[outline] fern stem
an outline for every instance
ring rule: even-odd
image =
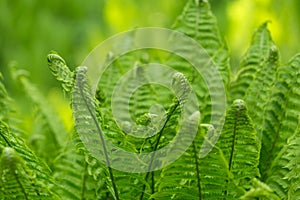
[[[155,192],[155,181],[154,172],[151,172],[151,184],[152,182],[151,187],[151,194],[154,194]]]
[[[153,149],[154,152],[153,152],[148,168],[148,172],[147,172],[145,177],[145,181],[147,181],[150,174],[150,172],[149,172],[151,169],[154,157],[155,157],[155,153],[157,149],[163,132],[166,125],[170,119],[172,115],[175,111],[179,105],[180,103],[178,100],[174,106],[171,106],[171,109],[163,126],[159,132],[158,135],[158,139],[157,137],[156,143]],[[146,187],[145,183],[144,185],[143,183],[142,192],[140,198],[140,200],[142,200],[143,199]],[[154,193],[154,182],[152,182],[152,187],[151,189],[153,193],[152,194]],[[154,176],[152,180],[154,181]]]
[[[142,191],[140,198],[140,200],[142,200],[143,199],[146,187],[146,184],[143,184]],[[147,181],[149,174],[147,171],[145,178],[146,182]]]
[[[202,200],[201,185],[200,173],[199,166],[199,160],[196,148],[195,142],[193,141],[192,143],[194,152],[194,156],[196,169],[197,187],[198,187],[199,200]]]
[[[111,167],[108,167],[109,172],[113,187],[113,189],[115,194],[115,198],[118,200],[120,200],[118,192],[114,178],[113,172]]]
[[[235,147],[236,134],[237,128],[237,124],[239,116],[240,113],[238,111],[237,114],[235,118],[235,120],[233,132],[233,136],[230,155],[229,161],[229,165],[228,167],[229,171],[231,171],[232,163],[233,156]]]

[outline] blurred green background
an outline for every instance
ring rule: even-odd
[[[170,28],[177,17],[181,12],[187,0],[92,0],[85,1],[79,0],[0,0],[0,71],[4,76],[4,81],[10,95],[16,98],[16,107],[25,107],[26,101],[21,98],[24,94],[12,80],[9,74],[9,65],[15,65],[30,72],[30,78],[38,87],[58,112],[64,117],[70,118],[70,111],[66,111],[67,102],[60,91],[60,87],[51,74],[47,66],[46,55],[51,50],[55,50],[63,56],[71,67],[78,66],[95,46],[107,38],[119,32],[138,27],[153,26]],[[238,65],[239,59],[248,47],[254,29],[265,21],[270,20],[269,26],[275,42],[280,49],[282,61],[287,62],[295,53],[300,52],[298,43],[300,34],[300,1],[295,0],[210,0],[212,9],[217,18],[221,32],[227,42],[232,54],[231,60],[233,69]]]

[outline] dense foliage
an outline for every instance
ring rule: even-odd
[[[300,56],[296,55],[286,64],[281,64],[279,53],[265,22],[254,32],[251,45],[241,60],[239,70],[231,75],[229,50],[219,32],[215,18],[210,9],[209,2],[202,0],[190,0],[172,28],[189,36],[197,41],[213,59],[221,74],[226,91],[228,107],[226,113],[219,113],[220,119],[224,116],[224,125],[217,143],[207,156],[199,158],[199,152],[202,142],[211,139],[204,137],[208,131],[218,131],[210,124],[211,108],[210,94],[202,78],[194,75],[195,70],[186,60],[151,50],[144,52],[132,52],[116,60],[105,72],[98,86],[95,98],[90,95],[85,67],[77,67],[73,72],[58,54],[51,52],[48,56],[49,67],[52,73],[61,84],[66,96],[70,101],[77,122],[73,131],[68,132],[54,112],[47,104],[47,100],[30,80],[28,73],[23,70],[12,69],[12,74],[16,83],[20,85],[36,108],[34,133],[28,138],[18,124],[20,119],[13,109],[14,102],[7,93],[4,85],[0,82],[0,177],[0,199],[296,199],[300,199],[300,156],[300,130],[299,126],[300,100],[299,80]],[[180,102],[169,92],[158,86],[146,85],[138,89],[130,99],[129,109],[133,112],[131,117],[143,125],[157,122],[149,112],[149,108],[157,101],[163,105],[165,111],[156,110],[156,116],[165,119],[162,130],[154,136],[144,139],[132,137],[118,127],[112,115],[110,107],[113,88],[121,76],[133,66],[137,66],[135,71],[140,79],[147,79],[147,75],[143,70],[143,64],[154,61],[162,62],[181,72],[175,76],[174,90],[181,94],[182,99],[191,88],[199,100],[200,121],[197,134],[191,145],[179,159],[161,170],[144,173],[127,173],[110,168],[93,157],[80,140],[78,134],[95,134],[95,130],[102,136],[125,149],[136,153],[154,151],[166,145],[176,136],[181,112]],[[194,123],[195,119],[191,118],[188,123]],[[120,109],[124,102],[120,99]],[[102,128],[103,132],[99,132],[98,126]],[[95,114],[90,109],[95,109]]]

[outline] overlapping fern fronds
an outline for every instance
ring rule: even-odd
[[[51,199],[56,198],[54,194],[50,189],[54,183],[53,179],[52,179],[50,170],[46,164],[34,154],[32,150],[28,148],[24,141],[9,130],[9,128],[4,122],[0,121],[0,135],[1,133],[0,142],[1,157],[0,172],[1,176],[0,185],[0,195],[2,199]]]
[[[300,149],[299,132],[300,128],[300,79],[299,75],[300,63],[300,56],[296,55],[287,64],[281,65],[279,51],[275,44],[267,27],[267,22],[258,27],[253,36],[251,45],[243,57],[237,73],[231,76],[229,61],[229,52],[226,44],[220,35],[215,18],[211,11],[208,1],[200,0],[189,0],[186,6],[174,25],[173,29],[186,35],[194,40],[204,49],[211,60],[205,63],[214,64],[219,71],[224,87],[220,87],[219,79],[207,68],[212,83],[209,88],[204,78],[199,75],[197,68],[208,66],[193,66],[183,58],[158,50],[148,49],[144,52],[134,51],[116,58],[113,49],[107,56],[106,64],[111,65],[103,72],[94,98],[86,76],[87,67],[77,67],[73,72],[56,52],[48,54],[48,65],[52,73],[61,84],[66,96],[70,98],[75,120],[75,127],[71,137],[55,114],[49,107],[46,99],[23,71],[14,71],[14,76],[36,108],[36,124],[31,139],[37,139],[38,143],[23,141],[20,133],[16,134],[9,119],[11,101],[1,81],[0,84],[0,199],[275,199],[299,199]],[[153,162],[155,155],[147,162],[141,162],[146,170],[142,173],[133,173],[120,171],[112,168],[112,162],[119,161],[118,170],[130,164],[130,159],[118,155],[122,150],[130,152],[137,157],[144,153],[154,152],[167,146],[176,160],[161,169],[155,169]],[[156,70],[156,74],[163,72],[162,76],[170,79],[171,92],[165,88],[151,83],[152,78],[146,66],[152,62],[161,62],[178,71],[177,73]],[[222,103],[214,105],[211,96],[222,98],[222,88],[228,96],[226,113],[212,113],[212,107],[223,107]],[[193,91],[200,106],[194,110],[188,110],[189,114],[186,118],[182,118],[187,99]],[[150,137],[144,138],[136,138],[128,133],[144,133],[146,127],[151,128]],[[128,37],[127,45],[114,48],[127,48],[134,46],[134,34]],[[182,46],[178,51],[192,53],[192,46]],[[174,141],[188,142],[191,146],[175,145]],[[170,158],[166,155],[155,162],[168,162]],[[107,146],[107,141],[119,148],[112,149]],[[210,138],[219,136],[215,145]],[[217,120],[210,124],[212,116],[217,116]],[[208,153],[202,156],[203,148],[213,147],[204,151]],[[111,105],[116,106],[118,112],[114,113]],[[190,134],[197,128],[197,135]],[[179,131],[185,133],[178,138]],[[222,130],[216,128],[221,123]]]

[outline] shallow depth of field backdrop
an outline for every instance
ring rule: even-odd
[[[23,68],[30,72],[30,78],[48,98],[50,102],[50,106],[58,112],[65,122],[67,127],[72,126],[71,110],[66,110],[67,106],[58,83],[52,76],[47,66],[46,57],[47,53],[53,49],[59,52],[68,62],[71,67],[79,65],[91,50],[100,42],[117,33],[137,27],[153,26],[160,27],[171,27],[175,19],[182,10],[187,0],[142,0],[91,0],[87,1],[75,0],[54,1],[22,0],[0,0],[0,71],[4,77],[6,86],[10,95],[17,98],[16,110],[25,115],[24,128],[30,132],[31,126],[31,113],[32,107],[28,106],[23,94],[13,82],[9,74],[9,67],[14,65],[18,68]],[[275,42],[280,50],[282,62],[286,63],[290,57],[299,52],[298,45],[300,30],[300,0],[210,0],[212,9],[217,18],[222,34],[225,38],[231,51],[231,61],[233,70],[237,67],[240,56],[244,53],[250,42],[253,30],[266,20],[270,20],[269,28]]]

